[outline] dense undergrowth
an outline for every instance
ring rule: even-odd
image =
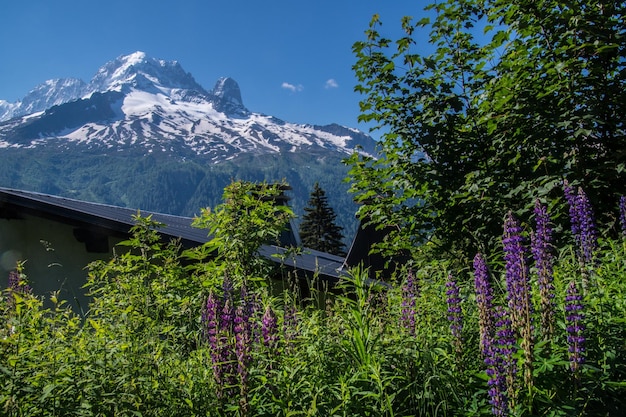
[[[148,218],[138,218],[131,238],[112,260],[90,265],[87,285],[93,298],[88,315],[78,316],[51,294],[52,308],[44,307],[44,300],[33,295],[21,270],[11,273],[9,286],[0,300],[0,414],[10,416],[217,416],[221,415],[320,416],[592,415],[620,416],[626,405],[626,240],[598,239],[582,191],[571,200],[573,227],[572,244],[557,249],[550,245],[550,220],[544,207],[538,203],[531,230],[524,230],[510,213],[504,226],[502,255],[487,260],[479,254],[465,264],[423,255],[430,247],[415,248],[414,262],[397,276],[392,286],[372,284],[364,271],[354,270],[333,294],[314,291],[310,299],[302,300],[287,274],[282,285],[269,278],[273,272],[253,254],[260,243],[274,239],[292,214],[286,208],[274,207],[267,196],[278,191],[275,187],[235,183],[226,190],[224,203],[213,211],[204,211],[197,223],[216,237],[207,246],[183,252],[176,242],[161,243],[157,225]]]

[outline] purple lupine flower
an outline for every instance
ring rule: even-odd
[[[512,321],[514,328],[520,328],[524,325],[526,318],[530,316],[530,291],[528,277],[528,268],[526,262],[526,251],[523,245],[522,229],[510,211],[509,211],[505,219],[503,236],[502,241],[504,249],[505,270],[507,293],[507,300],[510,311]]]
[[[521,337],[521,346],[524,352],[524,378],[527,386],[532,386],[532,369],[534,341],[532,319],[532,309],[530,293],[529,273],[526,258],[526,251],[523,244],[522,230],[510,210],[505,219],[503,238],[507,295],[507,299],[511,320],[512,329]]]
[[[598,248],[598,236],[594,218],[593,210],[588,198],[583,189],[579,187],[578,192],[578,202],[579,206],[578,210],[580,218],[581,234],[580,240],[581,242],[581,249],[585,264],[591,265],[595,254]]]
[[[402,289],[402,311],[401,320],[403,327],[407,329],[410,335],[415,335],[416,319],[417,311],[416,313],[417,298],[419,294],[419,289],[412,270],[408,270],[407,279]]]
[[[240,381],[240,388],[242,389],[247,386],[248,378],[248,368],[251,357],[250,352],[250,338],[249,317],[245,305],[240,305],[236,308],[234,323],[235,345],[235,352],[237,359],[237,371]]]
[[[482,255],[478,252],[473,261],[476,301],[478,306],[479,318],[480,340],[479,339],[480,349],[483,357],[487,357],[491,348],[493,329],[493,299],[491,287],[489,282],[487,265]]]
[[[619,202],[619,218],[622,234],[624,236],[626,236],[626,196],[621,196]]]
[[[248,318],[249,335],[250,333],[251,340],[253,340],[253,336],[256,332],[257,324],[257,320],[255,320],[258,308],[257,299],[257,294],[248,292],[248,288],[245,282],[243,282],[240,291],[240,305],[243,307],[245,316]]]
[[[461,301],[458,284],[451,274],[450,274],[446,283],[447,292],[446,290],[448,310],[448,319],[450,323],[450,328],[457,354],[461,354],[462,350],[462,338],[463,318],[462,314]]]
[[[486,372],[489,377],[488,385],[489,387],[490,403],[492,406],[492,413],[497,416],[509,416],[509,404],[515,396],[515,385],[514,383],[517,370],[516,360],[512,357],[515,352],[514,344],[515,342],[515,335],[511,328],[511,321],[505,309],[498,305],[494,312],[495,328],[493,340],[484,361],[487,366]]]
[[[578,210],[578,198],[574,189],[568,182],[567,180],[564,180],[564,191],[565,197],[569,207],[569,216],[571,225],[571,229],[572,233],[577,240],[580,233],[580,220]]]
[[[595,253],[598,248],[598,239],[592,207],[586,195],[580,186],[576,192],[565,180],[564,185],[564,191],[569,207],[569,213],[571,224],[571,229],[575,239],[578,255],[582,265],[592,265]]]
[[[12,291],[16,291],[19,289],[20,279],[19,274],[15,271],[10,271],[8,277],[8,288]]]
[[[537,272],[541,304],[541,326],[545,340],[551,340],[554,330],[554,306],[553,263],[553,259],[551,245],[552,230],[550,226],[550,219],[545,206],[544,207],[537,198],[534,209],[536,225],[535,231],[531,236],[531,248]]]
[[[576,283],[573,280],[568,287],[565,302],[566,319],[568,336],[567,337],[570,365],[570,369],[577,378],[580,365],[585,361],[585,339],[583,333],[585,329],[582,322],[584,318],[583,311],[582,297],[579,293]]]
[[[23,294],[28,294],[32,293],[32,287],[27,283],[25,279],[23,279],[20,273],[16,271],[10,271],[8,278],[8,289],[12,292]]]
[[[202,315],[203,330],[207,342],[208,342],[214,378],[218,389],[217,393],[218,397],[222,397],[224,381],[228,378],[227,374],[228,370],[226,365],[228,361],[228,357],[224,355],[225,350],[222,344],[226,342],[223,337],[220,327],[220,315],[221,306],[219,301],[212,291],[210,292]]]
[[[218,312],[220,309],[219,303],[213,292],[210,292],[207,298],[204,310],[202,313],[202,325],[205,339],[208,343],[211,350],[216,352],[218,344],[217,335],[219,327],[218,320]]]
[[[277,319],[275,314],[270,305],[267,305],[265,312],[262,319],[262,338],[264,346],[272,353],[276,353],[278,345],[278,334]]]
[[[288,345],[291,345],[297,334],[297,328],[298,324],[297,311],[296,307],[293,301],[290,300],[284,304],[283,329],[284,338]]]
[[[13,294],[32,294],[32,289],[30,285],[25,282],[22,278],[19,272],[15,271],[10,271],[8,277],[8,291],[7,302],[9,307],[13,308],[15,301]]]
[[[221,304],[222,308],[220,314],[220,328],[230,333],[233,329],[234,311],[233,288],[232,283],[228,276],[226,276],[223,281],[222,288],[222,297],[223,301]]]

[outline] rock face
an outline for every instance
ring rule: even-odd
[[[248,112],[246,108],[244,107],[239,86],[235,80],[229,77],[224,77],[219,79],[216,83],[212,93],[214,97],[215,106],[216,110],[229,114],[244,114]]]

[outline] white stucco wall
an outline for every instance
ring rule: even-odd
[[[15,269],[16,261],[24,261],[26,276],[35,293],[39,295],[48,295],[53,291],[60,291],[60,297],[66,300],[77,311],[81,310],[85,311],[88,307],[88,301],[83,286],[86,282],[87,272],[85,268],[89,262],[100,259],[106,260],[111,258],[112,254],[111,248],[121,240],[109,236],[109,253],[88,253],[84,244],[77,241],[73,234],[74,227],[65,224],[28,215],[22,215],[23,219],[0,219],[0,288],[6,288],[8,281],[8,272]]]

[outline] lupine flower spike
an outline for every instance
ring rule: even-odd
[[[495,320],[493,341],[488,354],[484,361],[487,366],[488,382],[492,408],[492,413],[497,416],[509,416],[509,408],[512,408],[515,396],[515,379],[517,371],[517,364],[513,357],[514,351],[515,335],[511,328],[511,321],[505,309],[500,306],[496,306],[494,314],[494,320]]]
[[[567,338],[570,364],[570,368],[575,378],[579,379],[579,372],[581,364],[585,362],[585,339],[583,333],[585,329],[582,322],[584,318],[583,311],[582,297],[579,293],[575,282],[573,280],[568,286],[565,304],[567,331],[568,335]]]
[[[621,196],[619,202],[619,218],[622,234],[625,238],[626,236],[626,196]]]
[[[536,228],[531,240],[531,248],[536,268],[540,293],[541,307],[541,328],[544,336],[544,340],[550,340],[554,332],[554,300],[553,270],[553,258],[551,248],[551,242],[552,230],[550,226],[550,219],[545,207],[537,199],[534,209]]]
[[[14,305],[15,300],[13,294],[32,294],[32,288],[22,278],[21,274],[17,271],[10,271],[8,277],[8,284],[7,289],[9,290],[8,297],[8,305],[10,306]]]
[[[522,230],[510,211],[505,219],[503,239],[508,306],[511,317],[512,327],[517,333],[521,339],[521,346],[524,352],[524,379],[527,387],[532,387],[532,371],[534,339],[533,341],[532,308],[530,296],[529,274],[526,259],[526,251],[523,244]]]
[[[417,299],[419,291],[413,272],[409,269],[406,282],[402,289],[402,313],[401,320],[403,327],[407,329],[410,335],[415,335],[416,321],[416,314]]]
[[[276,354],[278,345],[278,334],[277,319],[275,314],[270,305],[268,305],[263,316],[262,321],[262,338],[264,346],[268,349],[271,354]]]
[[[490,401],[492,408],[492,413],[496,416],[508,416],[507,379],[503,365],[504,361],[502,356],[500,347],[502,343],[498,338],[504,335],[502,331],[511,324],[502,321],[505,315],[504,310],[500,309],[496,313],[492,303],[493,299],[491,287],[489,283],[487,265],[481,254],[477,254],[473,262],[476,299],[478,305],[480,337],[479,343],[482,355],[487,369]],[[496,329],[496,322],[501,326]]]
[[[250,351],[251,346],[250,341],[249,316],[245,305],[240,304],[236,309],[234,322],[235,344],[235,351],[237,359],[237,373],[239,377],[240,397],[240,407],[242,415],[246,415],[248,407],[247,399],[248,391],[248,369],[251,358]]]
[[[457,358],[462,352],[462,330],[463,326],[461,302],[458,285],[452,275],[449,275],[446,284],[447,291],[448,319],[450,322],[450,328],[454,343],[456,354],[457,352]]]
[[[587,267],[593,265],[595,252],[598,250],[597,233],[595,225],[592,207],[584,191],[579,186],[577,194],[565,180],[564,185],[564,191],[569,207],[569,212],[571,224],[571,229],[575,239],[577,249],[577,253],[581,268],[583,289],[588,288],[589,272]]]
[[[212,291],[208,296],[202,316],[203,327],[205,338],[209,346],[213,372],[218,390],[218,397],[222,396],[222,391],[224,372],[224,364],[226,360],[221,355],[222,350],[220,346],[219,325],[219,311],[222,309],[217,298]]]
[[[473,263],[475,283],[476,300],[478,305],[479,318],[480,338],[479,342],[481,351],[485,358],[488,354],[491,346],[493,329],[493,314],[492,301],[493,299],[491,287],[489,283],[487,265],[480,253],[475,256]]]

